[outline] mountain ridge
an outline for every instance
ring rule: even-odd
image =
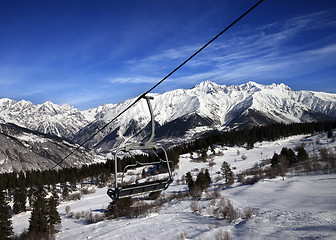
[[[205,81],[189,89],[178,89],[160,94],[149,94],[155,98],[152,102],[157,128],[156,140],[163,140],[174,137],[183,139],[187,135],[192,137],[191,131],[197,133],[193,129],[201,127],[205,127],[204,131],[222,128],[228,126],[252,126],[268,124],[272,122],[281,122],[285,123],[315,121],[336,119],[336,94],[310,91],[295,91],[284,84],[277,84],[265,85],[253,82],[249,82],[238,85],[220,85],[210,81]],[[11,122],[20,126],[45,133],[68,138],[79,143],[83,142],[90,138],[99,127],[103,126],[128,106],[133,103],[136,98],[127,100],[123,103],[113,104],[106,104],[86,110],[81,111],[67,104],[61,105],[54,104],[49,101],[42,104],[35,105],[28,101],[23,100],[18,102],[6,98],[0,100],[0,122]],[[148,130],[134,138],[133,135],[146,127],[150,120],[150,116],[146,101],[139,101],[136,105],[129,109],[127,113],[122,115],[105,129],[90,140],[87,146],[103,151],[118,146],[126,141],[139,141],[148,134]]]
[[[0,174],[6,172],[16,172],[34,170],[46,170],[52,168],[68,155],[67,159],[60,164],[60,167],[72,167],[101,162],[107,160],[102,156],[97,154],[93,151],[87,149],[81,148],[69,155],[73,151],[79,146],[72,142],[70,142],[60,137],[50,135],[17,126],[11,123],[0,123],[0,140],[1,144],[0,149]]]
[[[156,141],[166,140],[171,142],[172,138],[176,138],[190,140],[184,136],[188,135],[192,138],[191,132],[198,133],[192,129],[203,126],[207,127],[204,131],[223,128],[227,126],[241,125],[246,126],[255,126],[278,122],[288,123],[299,122],[329,120],[336,118],[336,94],[331,94],[308,91],[295,91],[283,84],[264,85],[252,82],[239,85],[226,86],[207,81],[199,84],[190,89],[180,89],[160,94],[151,94],[154,98],[152,102],[157,127]],[[104,145],[109,146],[99,150],[104,150],[119,146],[125,141],[129,141],[132,136],[126,133],[132,132],[135,125],[137,129],[144,129],[150,120],[150,116],[145,101],[140,101],[137,105],[130,109],[128,113],[122,116],[110,125],[92,141],[91,147]],[[77,134],[74,139],[80,142],[88,138],[91,134],[88,128],[98,122],[102,123],[107,122],[124,109],[136,99],[131,99],[117,106],[113,106],[113,110],[103,114],[101,119],[90,124],[85,128],[81,130],[81,134]],[[102,143],[101,141],[105,142],[104,137],[112,132],[115,138],[114,143]],[[134,139],[139,142],[146,133]],[[176,129],[182,133],[178,136]]]

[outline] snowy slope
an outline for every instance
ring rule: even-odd
[[[334,198],[336,194],[336,188],[335,183],[336,175],[318,175],[314,176],[288,177],[284,182],[280,179],[269,181],[263,181],[256,184],[228,189],[221,192],[222,196],[231,200],[237,208],[248,206],[258,210],[259,214],[246,222],[241,220],[231,223],[208,216],[204,210],[204,215],[198,215],[192,212],[190,208],[191,200],[173,201],[163,206],[159,213],[153,213],[145,218],[107,220],[93,224],[88,224],[82,219],[69,218],[65,216],[65,207],[70,206],[72,212],[92,211],[94,215],[107,207],[109,199],[106,194],[106,189],[98,189],[95,194],[85,196],[79,201],[66,202],[61,204],[58,209],[62,217],[62,225],[61,232],[56,235],[56,239],[117,239],[124,240],[133,239],[137,240],[148,239],[158,240],[165,239],[178,239],[183,234],[188,239],[213,239],[221,231],[228,231],[234,240],[248,240],[263,239],[267,240],[278,239],[296,240],[301,239],[316,239],[333,240],[336,236],[336,208]],[[30,213],[22,213],[13,217],[14,229],[16,233],[20,233],[29,226]]]
[[[216,234],[222,230],[229,231],[233,239],[241,240],[250,239],[286,239],[290,240],[299,239],[332,239],[336,238],[335,223],[336,206],[333,200],[336,193],[335,175],[317,176],[293,177],[283,180],[264,181],[251,186],[244,186],[222,191],[223,196],[233,201],[237,208],[241,206],[249,206],[260,210],[259,215],[246,222],[238,220],[232,223],[207,216],[206,212],[202,215],[197,215],[190,210],[190,199],[183,201],[174,201],[165,205],[158,214],[154,213],[145,218],[123,219],[99,222],[95,224],[87,225],[80,220],[75,220],[67,218],[62,219],[63,230],[56,235],[56,239],[126,239],[180,239],[179,235],[183,234],[188,239],[215,239]],[[89,207],[94,211],[106,206],[104,192],[100,190],[94,199],[84,198],[82,203],[74,202],[68,204],[74,212],[87,211]],[[59,206],[59,211],[64,212],[65,205]]]
[[[90,211],[94,214],[101,214],[102,209],[106,208],[110,200],[106,193],[106,188],[97,189],[96,193],[84,196],[80,201],[62,202],[58,209],[62,217],[62,225],[61,232],[56,235],[56,239],[174,239],[181,239],[182,234],[187,239],[214,239],[220,231],[229,231],[231,238],[241,240],[252,239],[336,239],[336,204],[334,200],[336,195],[336,175],[286,176],[284,181],[280,178],[263,180],[253,185],[234,185],[230,188],[220,188],[221,197],[230,199],[236,209],[242,209],[246,207],[251,207],[260,213],[246,221],[240,219],[230,222],[212,217],[208,214],[210,201],[202,200],[198,202],[203,209],[201,214],[196,214],[190,209],[190,205],[193,200],[189,198],[182,200],[173,200],[165,204],[158,213],[152,213],[148,216],[131,219],[122,218],[111,220],[107,220],[93,224],[87,224],[84,219],[69,218],[65,216],[65,207],[69,205],[74,213]],[[273,142],[261,142],[255,148],[248,150],[244,148],[216,148],[216,153],[223,153],[214,157],[215,165],[210,170],[208,163],[192,161],[189,154],[181,155],[179,167],[175,173],[175,180],[164,193],[168,194],[187,189],[186,184],[180,185],[175,181],[190,170],[195,174],[194,168],[208,168],[214,181],[223,161],[229,162],[232,167],[236,167],[236,172],[244,170],[263,160],[272,156],[275,152],[279,153],[283,147],[293,148],[304,143],[306,150],[310,154],[319,147],[329,147],[336,150],[336,142],[331,142],[326,138],[326,134],[321,134],[314,136],[295,136]],[[17,215],[13,217],[14,228],[15,232],[19,233],[28,228],[30,212]],[[209,190],[213,192],[214,188],[223,182],[216,182]],[[240,160],[243,153],[248,157],[245,161]]]
[[[238,186],[221,190],[221,196],[230,199],[238,210],[247,207],[251,207],[259,211],[259,215],[246,222],[239,219],[232,223],[214,218],[207,214],[209,202],[205,201],[199,202],[204,209],[201,215],[194,214],[190,208],[191,199],[179,201],[175,200],[163,206],[159,213],[153,213],[146,218],[124,219],[105,221],[96,224],[86,225],[81,221],[65,218],[62,232],[57,235],[56,239],[70,239],[74,237],[96,239],[178,239],[183,234],[186,239],[214,239],[220,230],[229,231],[233,239],[307,239],[311,238],[324,239],[334,239],[336,235],[335,227],[336,221],[336,204],[334,200],[336,193],[336,175],[297,176],[287,176],[284,181],[280,178],[262,181],[254,185]],[[316,140],[319,139],[319,147],[328,146],[335,149],[336,143],[329,143],[323,134],[316,136],[296,136],[274,142],[263,142],[250,151],[243,148],[217,148],[216,151],[221,151],[225,155],[214,157],[215,166],[210,170],[213,180],[223,161],[228,161],[232,167],[236,167],[236,173],[250,167],[264,159],[272,156],[275,152],[279,153],[284,146],[293,148],[305,142],[307,151],[311,154],[316,148]],[[88,197],[81,202],[66,203],[58,208],[60,212],[64,212],[65,205],[69,205],[74,212],[81,211],[86,211],[90,208],[95,213],[106,206],[108,201],[104,190],[100,190],[92,197]],[[193,162],[188,154],[181,156],[179,167],[176,171],[175,181],[188,171],[195,169],[209,168],[208,163]],[[166,190],[166,194],[181,190],[186,190],[186,185],[179,185],[175,182]],[[243,154],[248,158],[244,161],[240,161]],[[240,155],[236,154],[239,149]]]

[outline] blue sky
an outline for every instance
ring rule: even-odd
[[[107,103],[116,103],[139,95],[147,90],[258,1],[246,0],[137,0],[114,1],[110,0],[40,0],[0,0],[0,98],[10,98],[16,100],[28,100],[36,104],[49,100],[58,104],[66,103],[81,109],[86,109]],[[265,0],[264,2],[156,89],[159,93],[180,88],[189,88],[203,81],[208,80],[227,85],[243,83],[253,81],[263,84],[284,83],[295,90],[310,90],[336,93],[336,0]]]

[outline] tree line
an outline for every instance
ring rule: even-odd
[[[55,185],[60,183],[65,195],[68,190],[68,184],[72,187],[76,188],[76,183],[84,180],[88,180],[96,184],[104,183],[111,177],[111,173],[114,173],[114,160],[108,160],[103,163],[97,163],[90,165],[84,165],[79,168],[74,167],[57,170],[48,170],[44,171],[36,170],[16,173],[18,172],[0,174],[0,214],[5,219],[8,213],[8,200],[13,202],[13,213],[15,214],[26,210],[26,202],[27,198],[34,211],[39,207],[37,200],[42,198],[36,193],[40,186],[49,186],[49,189],[56,189]],[[199,152],[200,156],[205,158],[208,149],[214,149],[214,145],[229,146],[238,146],[245,145],[249,148],[253,148],[254,144],[265,140],[272,141],[281,138],[301,134],[312,134],[328,131],[328,137],[333,137],[332,129],[336,128],[336,121],[329,122],[298,123],[288,124],[283,124],[279,123],[266,126],[255,127],[247,129],[239,129],[226,132],[213,132],[196,140],[172,147],[167,150],[168,158],[174,166],[178,165],[179,156],[186,153]],[[201,172],[195,182],[189,178],[188,184],[190,189],[199,188],[204,189],[212,182],[209,182],[208,172]],[[305,154],[302,149],[298,149],[298,155],[293,158],[290,150],[282,153],[289,160],[289,165],[306,158]],[[153,156],[141,154],[133,157],[138,161],[143,162],[148,162],[152,161]],[[127,157],[122,160],[118,159],[119,172],[132,161],[131,157]],[[228,166],[222,165],[223,176],[225,172],[227,184],[231,181],[231,174]],[[278,168],[281,157],[274,156],[273,163],[273,168]],[[50,225],[44,228],[48,232],[55,229]],[[1,229],[3,234],[13,231],[9,227],[7,230]],[[7,226],[4,219],[2,223],[0,220],[0,227]],[[52,221],[53,217],[49,215],[43,218]],[[48,203],[40,203],[43,206]],[[40,196],[45,196],[42,192]],[[7,237],[1,236],[0,239]],[[51,206],[55,206],[51,202]]]
[[[313,134],[321,132],[328,132],[328,136],[332,138],[332,129],[336,129],[336,121],[328,121],[324,122],[296,123],[289,124],[277,123],[265,126],[261,126],[243,129],[239,129],[233,130],[226,132],[216,132],[203,137],[189,143],[183,145],[183,153],[201,151],[205,149],[213,148],[213,145],[216,144],[223,146],[231,146],[229,147],[246,145],[248,149],[249,148],[253,148],[254,144],[258,142],[267,141],[274,141],[281,138],[285,138],[290,136],[304,134]]]
[[[327,132],[329,136],[332,129],[336,128],[336,121],[330,121],[328,122],[296,123],[286,124],[279,123],[266,126],[255,127],[247,129],[235,130],[224,132],[215,132],[207,136],[202,137],[193,141],[169,148],[167,151],[168,158],[174,166],[178,165],[179,155],[194,152],[199,152],[204,155],[208,149],[212,149],[215,144],[223,146],[234,146],[245,145],[251,149],[255,143],[267,140],[272,141],[281,138],[301,134],[314,134],[320,132]],[[42,185],[55,185],[59,183],[80,181],[89,178],[96,182],[104,181],[110,174],[114,172],[114,161],[110,159],[103,163],[97,163],[89,165],[84,165],[80,167],[63,168],[59,170],[48,170],[42,171],[38,170],[34,170],[23,172],[16,172],[0,174],[0,189],[14,189],[19,186],[32,187]],[[122,160],[118,159],[119,172],[133,160],[129,157]],[[141,162],[148,162],[152,161],[152,156],[142,155],[136,155],[137,160]]]

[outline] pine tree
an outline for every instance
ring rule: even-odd
[[[34,195],[33,197],[34,192],[34,188],[32,187],[30,187],[27,193],[28,200],[29,206],[32,206],[34,201]]]
[[[69,190],[67,186],[66,182],[64,182],[61,184],[61,188],[63,189],[62,193],[62,197],[63,199],[67,199],[69,195]]]
[[[333,137],[333,132],[331,128],[329,128],[327,134],[328,139],[329,138],[333,138],[334,136]]]
[[[49,228],[49,233],[53,234],[55,231],[55,225],[59,224],[61,223],[61,219],[57,210],[58,202],[58,197],[56,192],[54,188],[53,193],[53,195],[49,198],[48,203],[48,212],[49,220],[48,218]]]
[[[26,185],[26,179],[25,175],[21,170],[16,180],[16,186],[21,187],[25,187]]]
[[[131,217],[131,214],[133,201],[131,197],[126,197],[128,198],[122,198],[113,203],[113,202],[110,203],[106,212],[106,216],[109,218],[113,218],[126,217]]]
[[[293,150],[289,148],[285,147],[283,148],[282,149],[280,155],[284,155],[288,162],[289,166],[297,162],[297,159],[295,154]]]
[[[208,169],[206,169],[205,172],[204,176],[206,185],[208,188],[212,182]]]
[[[198,173],[195,183],[195,185],[199,187],[202,192],[205,188],[204,175],[203,171],[202,171]]]
[[[17,214],[26,210],[26,197],[27,199],[26,188],[23,186],[19,186],[21,187],[16,187],[14,191],[14,199],[13,210],[14,214]]]
[[[271,160],[271,166],[275,169],[277,165],[279,162],[279,155],[276,153],[275,152]]]
[[[303,146],[299,146],[294,149],[297,151],[297,160],[298,162],[302,162],[308,160],[309,156],[307,152],[306,151]]]
[[[26,178],[23,172],[21,171],[18,175],[16,179],[16,181],[14,193],[14,199],[13,210],[14,214],[16,214],[22,212],[26,210],[26,201],[27,197],[26,184]]]
[[[206,162],[207,158],[207,149],[203,148],[202,150],[201,148],[201,157],[202,161]]]
[[[226,185],[229,186],[231,186],[234,182],[234,178],[233,173],[230,167],[230,164],[225,161],[222,164],[221,169],[223,177],[224,175]]]
[[[190,172],[187,172],[186,175],[185,179],[187,184],[188,184],[189,192],[190,192],[192,191],[194,186],[194,182],[192,176]]]
[[[41,185],[35,193],[36,194],[35,199],[36,199],[33,206],[33,210],[31,215],[29,228],[28,230],[28,234],[30,237],[39,239],[44,238],[49,236],[48,219],[48,212],[47,203],[45,197],[45,193],[43,188]]]
[[[195,186],[196,184],[201,190],[202,191],[209,187],[211,183],[211,179],[208,171],[206,168],[205,174],[202,170],[197,176],[197,178],[195,182]]]
[[[11,216],[9,212],[8,204],[5,198],[5,194],[3,190],[1,188],[0,190],[0,239],[10,239],[10,237],[13,233],[12,223],[11,218]]]
[[[147,176],[145,169],[143,169],[142,172],[141,176],[143,177],[141,178],[146,178]]]

